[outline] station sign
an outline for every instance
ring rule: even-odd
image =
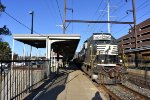
[[[111,40],[111,35],[100,34],[98,35],[93,35],[93,40]]]

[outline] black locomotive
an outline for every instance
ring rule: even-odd
[[[111,34],[107,33],[93,33],[93,34],[90,38],[85,41],[82,49],[78,54],[78,58],[77,58],[74,60],[78,66],[81,66],[81,69],[86,73],[94,80],[101,84],[114,84],[123,82],[126,78],[126,71],[124,67],[122,65],[122,61],[118,56],[118,49],[116,40]]]

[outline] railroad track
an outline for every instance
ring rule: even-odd
[[[120,84],[119,86],[127,90],[128,91],[129,91],[134,94],[134,95],[139,97],[140,98],[142,99],[140,100],[150,100],[150,98],[136,91],[132,89],[127,87],[127,86]]]
[[[120,84],[115,84],[117,85],[102,85],[103,88],[113,99],[118,100],[150,100],[150,98],[147,97],[141,94],[136,91],[133,90],[129,88],[124,85]]]
[[[108,95],[110,97],[106,97],[109,99],[112,100],[150,100],[150,97],[148,97],[130,88],[126,86],[121,84],[111,85],[99,85],[98,83],[94,82],[93,83],[99,90],[100,91],[103,89]],[[86,76],[87,76],[88,79],[92,81],[87,74],[83,74]]]

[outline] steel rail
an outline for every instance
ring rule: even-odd
[[[121,98],[111,91],[104,86],[106,85],[100,85],[104,91],[107,91],[105,92],[109,94],[109,97],[110,95],[113,99],[117,100],[121,100]]]
[[[132,92],[133,94],[140,97],[141,99],[142,100],[150,100],[150,98],[134,90],[124,85],[120,84],[117,85],[127,90],[128,91]]]

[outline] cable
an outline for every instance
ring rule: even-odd
[[[138,12],[144,8],[148,6],[149,6],[150,3],[149,3],[146,5],[141,9],[138,8],[140,8],[150,0],[147,0],[144,2],[135,9],[137,9],[137,13]],[[131,13],[127,15],[126,15],[119,20],[120,21],[127,17],[127,16],[131,15]],[[118,31],[119,33],[122,29],[127,28],[126,26],[122,28]],[[145,14],[144,15],[145,17]],[[138,19],[137,18],[137,20],[138,20]]]
[[[93,15],[92,18],[93,20],[94,16],[95,14],[96,16],[96,12],[97,13],[99,9],[102,4],[103,0],[102,0],[99,5],[97,9]],[[88,28],[89,28],[91,24],[88,24],[87,28],[85,29],[88,30]],[[99,20],[99,17],[98,18]],[[94,26],[93,25],[93,27],[94,27]]]
[[[47,0],[43,0],[46,2],[44,2],[48,9],[49,15],[52,16],[50,15],[54,16],[55,15],[51,14],[52,10],[50,5],[49,4]]]
[[[125,3],[124,3],[118,7],[119,8],[115,10],[110,14],[113,14],[119,10],[121,10],[125,5]]]
[[[31,30],[31,28],[30,28],[21,22],[19,21],[11,15],[9,14],[5,11],[4,12],[5,14],[17,22],[21,25],[28,29],[29,30]],[[34,31],[34,33],[38,33],[36,32]]]
[[[138,6],[137,10],[143,6],[145,5],[143,4],[145,4],[150,0],[146,0],[146,1],[142,3],[142,4]]]
[[[150,5],[149,4],[149,3],[141,9],[138,9],[142,7],[140,6],[142,6],[148,2],[150,0],[148,0],[146,1],[140,5],[135,9],[137,9],[136,13],[137,12]],[[132,14],[130,13],[131,14],[126,15],[119,20],[120,21],[127,17],[128,16]]]
[[[93,15],[92,18],[93,20],[94,16],[95,15],[96,15],[99,9],[102,4],[103,0],[101,0],[101,1],[97,9]]]
[[[99,20],[100,18],[100,16],[102,20],[103,18],[106,14],[106,13],[102,15],[102,18],[101,16],[100,14],[96,20]],[[96,29],[95,25],[97,24],[95,23],[90,31],[91,32]],[[103,11],[107,8],[107,4],[103,9]],[[92,29],[93,29],[93,30],[92,31]]]
[[[143,15],[136,19],[138,20],[145,16],[146,14],[147,16],[150,12],[150,11],[147,12],[143,14]]]
[[[63,24],[63,20],[60,9],[58,2],[58,0],[56,0],[56,3],[58,8],[59,14],[62,22]]]
[[[136,19],[138,20],[145,16],[146,14],[147,16],[150,12],[150,11],[149,11],[145,13],[141,16]],[[122,29],[124,29],[128,27],[129,26],[125,26],[122,28],[117,32],[116,33],[123,31]]]

